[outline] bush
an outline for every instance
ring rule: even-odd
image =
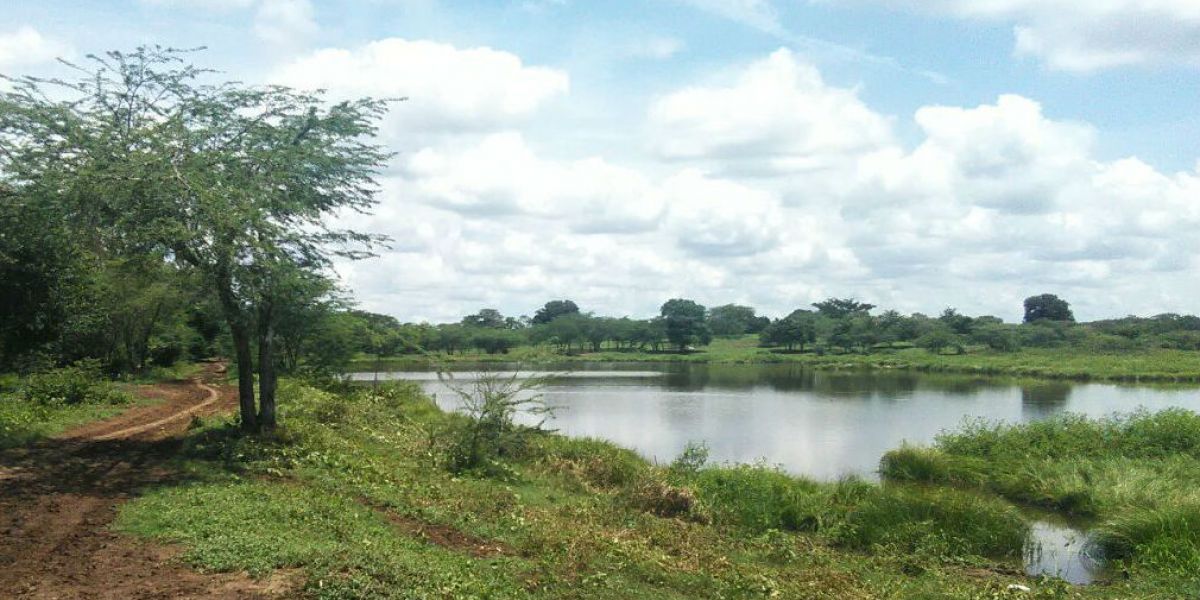
[[[445,467],[456,473],[467,471],[491,471],[497,469],[507,472],[498,462],[502,458],[512,457],[525,452],[532,436],[543,431],[540,423],[531,427],[517,424],[514,419],[519,412],[535,416],[548,415],[550,410],[536,393],[531,393],[544,382],[538,379],[519,380],[517,375],[503,376],[492,373],[480,373],[467,385],[459,385],[448,376],[444,378],[450,388],[460,398],[462,418],[449,419],[446,426],[439,434],[446,439],[439,449]]]
[[[97,360],[78,361],[70,366],[37,373],[29,376],[24,383],[23,397],[28,402],[43,405],[117,404],[128,402],[129,397],[113,388],[110,383],[104,380]]]

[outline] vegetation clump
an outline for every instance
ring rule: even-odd
[[[1092,541],[1106,558],[1126,564],[1127,568],[1153,570],[1168,573],[1194,573],[1200,557],[1200,496],[1197,492],[1200,476],[1200,415],[1180,408],[1153,413],[1139,412],[1099,419],[1070,415],[1044,421],[1019,424],[966,423],[960,430],[941,435],[933,448],[903,448],[890,452],[881,460],[881,472],[887,480],[953,485],[989,490],[1014,501],[1093,518],[1097,523]]]

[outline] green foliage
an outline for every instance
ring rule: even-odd
[[[823,516],[818,484],[804,479],[796,478],[775,469],[764,466],[742,465],[738,466],[705,468],[687,479],[694,488],[701,502],[711,510],[715,524],[738,526],[757,533],[773,530],[814,531],[820,528]]]
[[[450,373],[439,374],[459,399],[462,418],[450,420],[438,436],[446,439],[436,441],[444,466],[452,472],[480,471],[504,474],[502,459],[525,451],[531,437],[542,434],[541,422],[534,426],[516,424],[517,413],[525,413],[536,418],[549,415],[550,409],[534,391],[545,382],[540,379],[520,379],[517,372],[507,376],[483,371],[475,375],[468,383],[455,382]]]
[[[1030,323],[1042,320],[1066,322],[1071,322],[1075,320],[1067,302],[1052,294],[1044,294],[1027,298],[1024,302],[1024,322]]]
[[[668,341],[682,352],[691,346],[696,345],[704,346],[710,343],[712,339],[712,333],[707,324],[707,312],[705,307],[691,300],[683,299],[670,299],[661,306],[661,316],[664,324],[666,337]]]
[[[844,525],[836,531],[835,538],[852,548],[867,549],[877,545],[890,546],[901,552],[920,553],[934,553],[941,556],[980,556],[998,558],[1020,556],[1030,528],[1015,507],[1000,500],[953,489],[886,487],[867,495],[863,501],[849,511]]]
[[[754,308],[735,304],[728,304],[715,307],[708,311],[708,325],[713,335],[720,336],[732,336],[758,333],[770,322],[769,318],[757,316]]]
[[[915,343],[918,347],[923,348],[934,354],[942,354],[948,349],[953,349],[955,354],[962,354],[964,350],[964,342],[961,336],[955,333],[948,327],[942,327],[934,328],[917,339]]]
[[[772,322],[760,333],[760,340],[763,346],[783,346],[789,351],[797,348],[803,351],[806,344],[814,343],[817,339],[816,320],[814,315],[806,311],[796,311],[786,317]]]
[[[704,442],[688,442],[679,455],[672,462],[670,466],[670,470],[675,473],[685,475],[695,474],[703,468],[708,461],[709,457],[709,448]]]
[[[881,464],[881,474],[890,480],[945,484],[986,489],[1019,502],[1047,507],[1061,512],[1094,516],[1099,523],[1094,542],[1108,558],[1124,562],[1128,567],[1163,574],[1194,572],[1193,566],[1200,563],[1200,495],[1196,491],[1200,482],[1200,415],[1187,410],[1173,409],[1155,413],[1141,412],[1101,419],[1070,415],[1048,420],[1014,425],[992,424],[980,421],[965,424],[960,430],[940,435],[934,449],[903,448],[886,454]]]
[[[547,324],[562,316],[574,314],[579,314],[580,310],[576,303],[570,300],[553,300],[548,302],[541,308],[536,311],[531,321],[534,324]]]
[[[129,395],[115,390],[101,375],[97,360],[78,362],[70,366],[31,375],[25,380],[23,388],[23,398],[26,402],[43,405],[118,404],[130,403]]]

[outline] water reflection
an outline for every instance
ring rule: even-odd
[[[612,364],[587,363],[546,366],[547,373],[572,369],[571,376],[557,380],[542,390],[548,403],[559,408],[550,425],[568,435],[601,437],[637,450],[649,458],[663,462],[671,461],[690,440],[707,442],[712,460],[720,462],[753,462],[761,459],[795,473],[826,480],[849,474],[873,476],[881,455],[905,442],[930,443],[941,430],[956,428],[966,419],[981,418],[1014,422],[1043,419],[1066,411],[1101,416],[1143,407],[1154,410],[1178,406],[1194,409],[1200,406],[1200,392],[1195,388],[1160,388],[1050,382],[1019,385],[1001,380],[894,372],[816,372],[793,365]],[[410,371],[387,376],[421,380],[447,410],[454,408],[453,399],[433,373]],[[513,370],[513,365],[491,366],[495,368]]]
[[[1025,562],[1027,574],[1035,576],[1046,575],[1060,578],[1072,584],[1088,584],[1096,580],[1103,570],[1102,562],[1093,555],[1094,547],[1083,529],[1058,520],[1035,520],[1025,550]]]
[[[1052,382],[1040,382],[1022,386],[1021,391],[1022,410],[1026,420],[1040,420],[1062,412],[1069,401],[1073,386],[1069,382],[1054,381]]]

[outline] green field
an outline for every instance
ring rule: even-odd
[[[1018,509],[996,493],[960,485],[878,484],[852,480],[821,484],[761,466],[705,466],[698,451],[669,466],[653,466],[631,452],[600,441],[541,434],[482,469],[452,474],[441,462],[449,433],[464,417],[442,413],[411,384],[333,394],[289,382],[282,391],[285,427],[270,439],[244,437],[229,423],[211,420],[189,434],[178,464],[188,482],[156,488],[126,505],[116,525],[122,531],[184,545],[186,562],[203,569],[263,574],[278,568],[300,569],[306,576],[305,594],[318,598],[1083,598],[1177,598],[1197,589],[1193,574],[1130,559],[1131,575],[1100,585],[1073,587],[1054,579],[1030,579],[1020,572],[1020,551],[1027,525]],[[1031,587],[1029,592],[1008,589],[1015,584]]]
[[[885,369],[995,376],[1107,381],[1200,382],[1200,352],[1161,349],[1102,353],[1070,348],[1042,349],[1029,348],[1011,352],[996,352],[974,347],[962,354],[934,354],[918,348],[880,349],[870,354],[837,354],[789,353],[759,347],[755,336],[717,339],[710,345],[685,354],[669,352],[607,351],[566,355],[553,352],[545,347],[519,347],[506,354],[463,353],[450,355],[439,353],[420,356],[380,359],[361,355],[351,364],[352,368],[366,371],[424,364],[467,362],[569,362],[574,361],[740,363],[797,363],[819,369]]]

